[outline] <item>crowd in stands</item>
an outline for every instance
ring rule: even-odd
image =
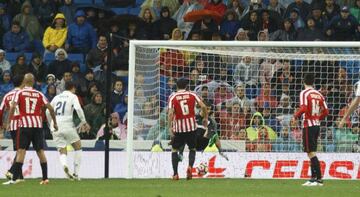
[[[360,0],[170,0],[153,0],[137,1],[129,0],[132,6],[139,8],[138,16],[124,15],[117,16],[106,4],[101,9],[93,5],[91,0],[85,6],[76,4],[73,0],[0,0],[0,69],[1,73],[0,98],[13,88],[11,80],[13,76],[32,72],[36,78],[36,88],[42,91],[50,100],[63,91],[66,80],[77,84],[77,94],[83,107],[87,121],[91,124],[91,132],[81,134],[81,139],[102,139],[105,121],[105,85],[107,65],[107,56],[109,44],[107,34],[113,33],[111,67],[113,71],[112,82],[111,107],[113,111],[109,124],[112,129],[112,139],[125,139],[127,119],[127,76],[129,52],[129,40],[197,40],[272,41],[360,41]],[[136,74],[135,103],[135,114],[141,123],[135,126],[135,139],[168,139],[165,108],[167,98],[173,90],[176,79],[183,76],[190,77],[190,88],[214,105],[213,117],[219,125],[221,139],[247,140],[247,151],[300,151],[301,131],[297,122],[290,122],[285,117],[294,112],[297,100],[296,90],[301,90],[299,73],[315,68],[306,65],[325,65],[318,76],[331,82],[332,86],[322,85],[318,87],[328,98],[332,114],[323,129],[323,150],[351,152],[359,137],[358,123],[354,124],[354,120],[349,120],[350,129],[343,134],[335,127],[339,117],[334,115],[343,113],[353,88],[352,73],[356,72],[339,63],[309,62],[297,63],[287,60],[268,60],[245,57],[232,65],[224,65],[220,57],[164,49],[161,53],[160,96],[152,95],[158,86],[147,77],[158,75],[150,72]],[[206,16],[195,22],[184,22],[184,16],[194,10],[209,10],[215,12],[221,18]]]

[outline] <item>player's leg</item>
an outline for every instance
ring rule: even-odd
[[[12,180],[9,181],[4,183],[3,184],[7,185],[16,183],[17,178],[21,175],[19,174],[22,173],[22,168],[26,152],[27,146],[28,148],[31,142],[31,137],[32,133],[27,131],[29,130],[26,128],[20,128],[20,130],[18,134],[17,135],[16,141],[17,145],[16,158],[16,162],[14,163],[13,174]]]
[[[65,173],[65,174],[69,179],[73,179],[73,177],[69,169],[67,161],[67,151],[66,146],[67,148],[67,142],[65,138],[65,136],[64,129],[60,129],[57,131],[52,133],[54,141],[55,141],[57,148],[59,152],[59,159]]]
[[[216,135],[215,144],[219,152],[220,156],[221,156],[227,160],[227,161],[229,160],[228,157],[223,151],[221,147],[221,142],[217,134],[216,133],[215,137]]]
[[[192,169],[195,161],[196,153],[196,145],[197,141],[196,136],[196,132],[194,131],[191,132],[185,133],[184,132],[185,136],[186,144],[188,145],[189,151],[189,165],[187,169],[187,178],[188,180],[192,179]]]
[[[48,171],[47,164],[47,160],[44,151],[44,142],[45,140],[43,130],[42,128],[32,128],[31,131],[33,132],[33,136],[32,141],[33,147],[37,154],[39,159],[42,171],[42,182],[41,180],[40,184],[48,184],[48,174],[47,169]]]
[[[81,143],[80,139],[76,141],[77,142],[72,143],[72,147],[73,147],[75,152],[74,159],[74,172],[73,176],[76,180],[80,180],[79,175],[81,163],[82,157],[82,150]]]
[[[17,149],[17,144],[16,142],[18,137],[17,137],[19,133],[19,128],[18,130],[10,131],[11,136],[13,143],[13,149],[16,153]],[[16,154],[13,161],[13,163],[10,168],[5,175],[7,179],[11,180],[13,177],[14,172],[15,168],[16,158]],[[18,180],[22,180],[24,179],[22,171],[21,171],[19,176],[18,179]]]
[[[311,162],[311,166],[313,166],[314,170],[314,176],[316,180],[317,185],[322,186],[323,184],[321,172],[320,163],[316,155],[317,147],[317,140],[319,136],[320,131],[320,127],[318,126],[314,126],[316,127],[311,127],[310,126],[309,131],[311,134],[309,134],[309,151],[308,156]]]
[[[179,160],[178,156],[178,152],[181,147],[184,146],[185,142],[182,133],[176,133],[173,138],[172,147],[172,160],[173,174],[173,178],[174,180],[178,180],[179,179],[178,172],[178,164]]]

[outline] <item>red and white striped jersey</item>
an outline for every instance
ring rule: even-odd
[[[320,120],[324,119],[328,114],[329,113],[327,105],[323,96],[320,92],[312,88],[307,88],[300,93],[300,108],[294,115],[296,118],[301,116],[303,113],[303,128],[315,126],[320,126]]]
[[[48,101],[46,97],[40,92],[30,87],[25,87],[25,88],[21,90],[16,93],[14,98],[13,101],[18,105],[20,114],[19,123],[20,123],[19,127],[26,128],[42,128],[43,126],[42,112],[42,107],[48,103]]]
[[[195,110],[196,102],[200,102],[200,98],[194,93],[189,91],[181,90],[169,96],[169,104],[168,108],[174,110],[175,115],[173,121],[173,131],[177,133],[195,131],[197,127],[197,125],[195,119]]]
[[[2,125],[3,114],[5,110],[9,110],[10,108],[10,103],[13,99],[14,95],[15,97],[16,92],[20,90],[19,88],[15,88],[6,94],[4,96],[0,106],[0,125]],[[18,121],[20,116],[19,115],[19,110],[18,106],[16,106],[15,111],[13,117],[11,117],[10,122],[10,131],[14,131],[18,129]]]

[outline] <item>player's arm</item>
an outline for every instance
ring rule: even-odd
[[[58,129],[56,118],[54,109],[51,105],[50,103],[46,103],[45,106],[49,111],[51,118],[53,122],[53,126],[56,132]]]
[[[79,101],[77,97],[72,101],[74,101],[73,104],[75,110],[80,120],[81,121],[80,126],[84,126],[85,128],[85,130],[89,131],[90,129],[90,125],[87,123],[85,115]]]
[[[203,126],[206,127],[207,127],[208,121],[208,112],[207,107],[200,98],[199,100],[198,98],[197,102],[201,109],[204,116],[203,119]]]
[[[10,121],[11,119],[14,115],[16,107],[18,104],[18,103],[13,100],[13,101],[10,102],[10,106],[9,113],[8,117],[6,118],[5,125],[8,125],[6,126],[10,125]]]
[[[304,113],[307,111],[307,101],[305,97],[304,99],[304,92],[301,92],[300,95],[300,106],[299,110],[294,113],[293,118],[293,119],[297,119],[298,118]]]
[[[344,124],[345,123],[347,118],[356,110],[359,105],[360,101],[360,97],[358,96],[356,96],[351,103],[349,107],[346,111],[339,124],[339,128],[342,128]]]
[[[168,127],[170,132],[170,136],[173,136],[174,135],[173,131],[174,132],[172,128],[173,128],[173,124],[172,126],[174,117],[174,112],[173,108],[169,108],[168,111]]]
[[[329,111],[327,105],[325,101],[323,101],[322,104],[322,108],[321,113],[319,117],[320,120],[323,120],[329,113]]]

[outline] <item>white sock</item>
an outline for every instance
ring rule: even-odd
[[[60,162],[63,167],[68,166],[67,163],[67,154],[60,154]]]
[[[74,160],[74,173],[75,175],[79,175],[81,160],[82,150],[77,150],[75,151]]]

